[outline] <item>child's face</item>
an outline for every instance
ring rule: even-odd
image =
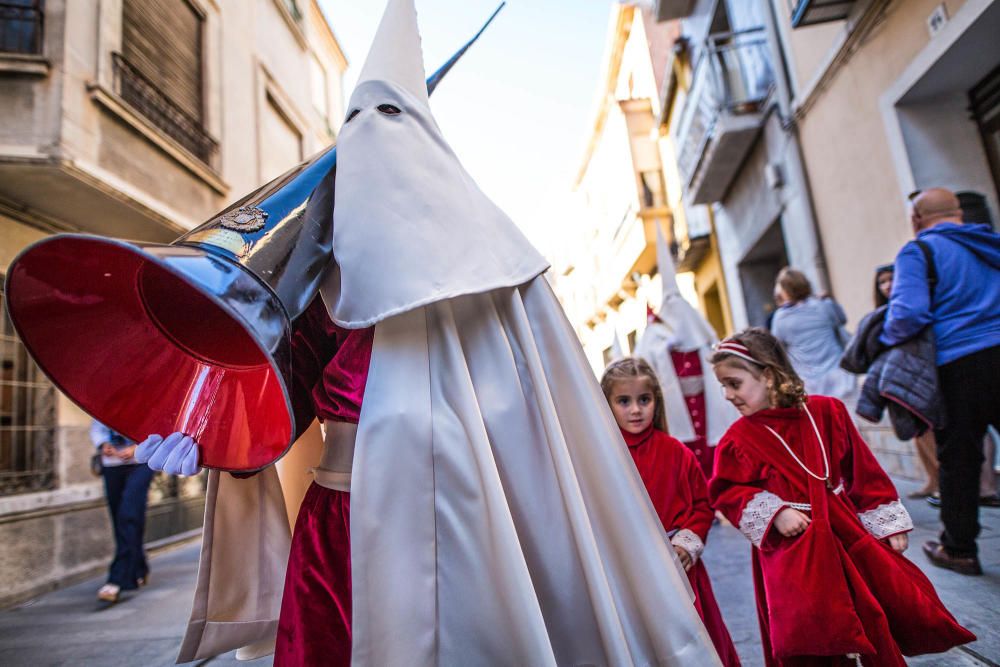
[[[614,382],[610,396],[610,404],[616,420],[620,428],[628,433],[639,434],[648,428],[652,422],[655,410],[655,397],[648,377],[640,377],[624,379]]]
[[[723,387],[725,398],[733,404],[742,415],[750,415],[767,408],[772,407],[768,389],[766,372],[754,373],[734,363],[728,361],[724,361],[714,366],[716,376]]]

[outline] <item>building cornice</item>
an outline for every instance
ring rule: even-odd
[[[574,182],[574,187],[579,187],[588,169],[590,162],[597,147],[606,121],[610,105],[614,103],[614,93],[620,73],[624,49],[632,28],[636,6],[631,4],[619,4],[617,8],[617,13],[609,28],[604,68],[601,79],[602,84],[598,96],[591,133],[586,146],[583,157]]]

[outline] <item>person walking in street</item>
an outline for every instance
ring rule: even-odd
[[[627,357],[609,364],[601,379],[601,387],[655,509],[695,593],[695,606],[702,619],[723,664],[729,667],[738,667],[740,663],[738,655],[717,603],[705,565],[701,558],[715,514],[708,501],[707,485],[696,454],[680,441],[669,435],[663,392],[650,365],[641,358]]]
[[[117,602],[122,591],[133,590],[148,582],[149,570],[143,543],[148,491],[154,472],[144,463],[139,463],[134,457],[136,445],[98,421],[93,419],[89,430],[91,441],[101,455],[101,469],[115,542],[115,553],[109,568],[107,581],[97,592],[98,599],[105,602]]]
[[[929,429],[913,437],[914,446],[918,459],[925,471],[926,479],[922,488],[907,495],[910,499],[931,498],[938,499],[938,467],[936,447],[936,443],[933,430]],[[892,289],[894,274],[894,264],[889,264],[876,267],[875,286],[875,309],[888,305]]]
[[[875,272],[874,301],[875,309],[888,304],[891,292],[894,274],[894,264],[886,264],[877,267]]]
[[[765,661],[768,667],[859,664],[905,666],[903,657],[944,651],[976,639],[947,611],[927,577],[903,556],[913,524],[889,478],[859,434],[844,404],[832,396],[808,395],[780,342],[763,328],[748,329],[719,343],[711,361],[728,398],[743,416],[728,431],[717,451],[714,475],[709,484],[709,501],[753,543],[752,564]]]
[[[917,239],[903,246],[895,261],[895,277],[881,342],[892,347],[917,335],[926,327],[931,325],[936,345],[936,360],[940,387],[947,414],[947,423],[936,432],[943,531],[939,541],[928,541],[922,548],[932,564],[968,575],[982,574],[976,539],[979,533],[980,474],[983,461],[983,442],[988,426],[1000,424],[1000,291],[1000,236],[984,224],[963,224],[959,201],[951,191],[939,187],[921,192],[912,202],[911,222]]]
[[[807,393],[835,397],[853,407],[856,400],[857,384],[856,377],[840,368],[839,363],[849,336],[844,328],[846,317],[842,308],[832,298],[819,298],[814,295],[810,282],[802,272],[786,266],[777,276],[775,293],[781,304],[774,314],[771,331],[784,345],[795,369],[804,382]]]
[[[883,303],[860,320],[855,334],[846,348],[840,366],[849,372],[865,376],[854,412],[862,418],[874,424],[881,423],[887,411],[893,431],[901,442],[916,440],[919,452],[923,451],[928,460],[924,466],[930,473],[937,473],[933,436],[926,435],[945,423],[945,410],[940,391],[935,363],[937,361],[932,332],[926,327],[921,334],[895,347],[888,347],[879,341],[884,329],[889,304]],[[889,286],[886,280],[881,280],[881,287],[886,291]],[[930,447],[932,451],[920,450],[919,446]],[[923,492],[910,497],[925,497]],[[885,300],[885,294],[877,292]]]

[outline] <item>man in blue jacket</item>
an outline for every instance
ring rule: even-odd
[[[894,281],[882,343],[893,346],[914,336],[927,326],[932,326],[935,340],[939,383],[947,411],[947,424],[936,433],[940,471],[941,516],[944,528],[939,541],[928,541],[922,549],[933,564],[964,574],[977,575],[983,573],[977,554],[980,468],[983,461],[983,441],[988,425],[1000,425],[1000,237],[987,224],[963,223],[959,201],[949,189],[937,188],[924,191],[913,201],[911,221],[918,240],[907,243],[896,257]]]

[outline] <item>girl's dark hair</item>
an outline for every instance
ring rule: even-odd
[[[802,272],[785,266],[779,273],[776,280],[776,284],[784,291],[791,303],[796,303],[806,299],[812,295],[812,287],[807,277]]]
[[[654,427],[666,433],[668,428],[662,391],[655,373],[650,366],[644,359],[637,357],[625,357],[609,364],[603,373],[600,384],[606,399],[610,405],[614,382],[622,380],[643,377],[647,377],[654,397],[655,408],[652,422]]]
[[[806,398],[803,382],[794,369],[781,342],[767,330],[759,327],[752,327],[731,336],[725,340],[739,343],[748,349],[750,355],[757,363],[752,363],[727,351],[715,351],[708,361],[712,364],[730,363],[747,371],[758,377],[763,374],[770,374],[773,382],[769,388],[769,396],[773,406],[785,408],[802,405]]]
[[[875,307],[877,308],[887,304],[889,300],[888,298],[884,296],[879,288],[879,280],[881,276],[887,273],[894,274],[894,264],[886,264],[876,268],[874,283],[874,299]]]

